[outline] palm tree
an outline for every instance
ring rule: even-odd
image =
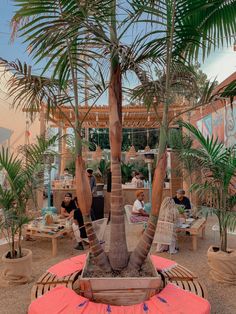
[[[131,268],[140,268],[149,252],[155,232],[165,175],[166,161],[166,145],[170,121],[169,108],[173,104],[176,93],[175,87],[179,86],[182,91],[191,85],[194,89],[194,74],[191,66],[191,62],[201,49],[204,57],[212,49],[222,44],[218,37],[225,37],[230,40],[231,33],[235,33],[235,1],[171,0],[154,1],[150,0],[133,0],[124,5],[122,1],[110,0],[82,1],[68,0],[47,0],[42,1],[32,0],[17,0],[18,9],[15,19],[28,18],[21,30],[21,35],[25,36],[31,48],[31,53],[36,60],[40,61],[49,56],[49,60],[45,67],[45,73],[56,59],[57,63],[53,70],[54,83],[57,79],[61,91],[65,94],[66,87],[71,85],[74,98],[73,104],[77,119],[74,127],[80,140],[79,126],[78,97],[79,77],[85,74],[91,78],[91,69],[97,68],[97,74],[101,74],[101,86],[106,86],[104,77],[106,73],[101,70],[101,65],[108,65],[110,72],[109,82],[110,134],[112,180],[113,186],[111,201],[111,236],[109,258],[109,262],[96,241],[95,257],[101,257],[100,266],[107,270],[111,268],[118,270],[127,266]],[[160,137],[158,161],[154,177],[152,202],[153,206],[148,226],[141,240],[129,260],[127,250],[121,192],[122,192],[120,167],[122,128],[122,81],[128,71],[134,72],[145,90],[142,96],[149,105],[154,103],[160,127]],[[89,194],[87,181],[84,186],[78,185],[77,192],[83,214],[87,216],[91,200],[83,197]],[[78,141],[76,150],[77,156],[76,167],[77,181],[82,182],[84,170],[81,154],[81,146]],[[153,65],[157,65],[162,71],[161,79],[153,82],[150,78]],[[125,39],[139,23],[141,30],[134,40]],[[203,104],[209,95],[209,88],[203,99],[194,102],[194,108]],[[163,106],[163,114],[159,113],[159,106]],[[84,73],[85,64],[90,69]],[[87,56],[91,61],[85,63]],[[91,235],[90,240],[95,240]]]
[[[40,177],[40,172],[44,169],[43,162],[45,153],[50,151],[50,147],[59,139],[57,135],[49,139],[37,138],[37,143],[24,146],[21,150],[22,154],[16,156],[16,155],[3,148],[0,153],[0,167],[4,170],[7,187],[5,188],[0,185],[0,202],[3,209],[3,219],[0,223],[0,229],[5,235],[10,247],[10,254],[11,258],[18,258],[22,257],[21,241],[22,235],[22,226],[27,223],[29,219],[26,213],[26,208],[28,200],[33,197],[33,193],[40,184],[42,180]],[[18,252],[17,252],[15,236],[18,234]],[[12,206],[14,202],[16,206]]]
[[[213,136],[205,138],[200,131],[190,124],[186,123],[182,123],[180,124],[188,130],[197,142],[197,148],[191,148],[183,153],[186,159],[188,158],[193,159],[197,162],[202,172],[202,182],[192,184],[191,189],[196,191],[202,199],[206,199],[209,195],[211,199],[211,207],[204,208],[209,212],[209,211],[215,214],[218,217],[221,242],[220,249],[225,252],[227,252],[227,230],[234,230],[236,226],[236,213],[233,209],[236,204],[235,186],[236,174],[236,151],[235,147],[231,147],[227,148]]]
[[[170,109],[179,95],[184,95],[186,90],[194,92],[196,84],[195,74],[192,70],[192,62],[197,59],[199,53],[201,50],[203,59],[209,54],[211,50],[222,45],[224,41],[219,39],[224,36],[229,40],[235,25],[234,18],[236,11],[235,1],[188,1],[184,0],[158,1],[146,0],[141,3],[138,1],[132,1],[137,13],[139,13],[139,22],[146,24],[147,29],[152,30],[149,36],[144,36],[147,41],[148,48],[152,50],[154,54],[164,45],[164,63],[161,67],[161,76],[159,80],[141,82],[145,90],[141,88],[141,95],[148,105],[152,104],[157,114],[157,118],[160,124],[160,131],[158,157],[159,162],[164,156],[168,137],[168,133],[170,124],[173,120],[170,116]],[[139,267],[150,249],[152,233],[148,225],[137,247],[133,252],[130,258],[130,267]],[[154,174],[152,204],[156,204],[152,209],[152,213],[151,218],[155,224],[157,220],[152,218],[157,216],[160,208],[160,200],[162,193],[164,177]],[[215,84],[208,83],[199,100],[192,101],[192,108],[180,112],[174,119],[187,112],[207,103]],[[161,116],[157,111],[161,105],[163,106],[163,112]],[[156,172],[160,172],[157,165]],[[143,13],[144,19],[140,18]]]

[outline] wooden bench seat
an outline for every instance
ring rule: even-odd
[[[166,285],[169,281],[170,282],[177,285],[178,286],[183,289],[191,292],[203,298],[207,299],[207,294],[205,286],[200,282],[195,274],[186,268],[181,265],[178,264],[178,265],[170,270],[163,272],[162,273],[165,278],[166,282]]]
[[[177,266],[170,270],[161,273],[165,280],[165,285],[169,282],[175,284],[181,288],[185,290],[189,291],[203,298],[207,299],[207,295],[205,287],[202,283],[198,280],[196,275],[186,268],[178,264]],[[75,291],[79,292],[77,279],[82,271],[78,271],[71,275],[60,278],[47,272],[41,276],[33,287],[31,293],[31,299],[32,301],[37,298],[59,285],[62,285]]]
[[[38,280],[33,287],[31,291],[31,299],[32,301],[37,298],[43,295],[47,292],[56,287],[57,286],[64,286],[68,288],[73,290],[73,285],[74,283],[77,279],[81,272],[82,271],[78,271],[70,275],[59,278],[58,277],[47,272],[42,275]]]

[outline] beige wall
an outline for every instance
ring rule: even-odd
[[[10,76],[9,72],[4,74],[0,67],[0,126],[7,128],[12,130],[13,132],[10,139],[10,149],[15,152],[17,146],[25,144],[26,119],[26,113],[21,112],[20,110],[16,110],[11,108],[12,104],[12,100],[9,96],[7,92],[7,81]],[[29,130],[30,134],[29,139],[30,143],[34,142],[37,134],[39,136],[39,118],[37,117],[33,123],[30,120],[29,125]]]

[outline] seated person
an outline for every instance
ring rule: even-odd
[[[86,239],[87,237],[86,231],[84,225],[83,217],[81,211],[78,207],[77,199],[76,197],[73,201],[71,193],[66,193],[65,196],[64,200],[61,205],[61,216],[65,218],[72,219],[73,219],[73,222],[72,227],[75,237],[77,241],[77,245],[73,248],[80,250],[84,249],[81,239]]]
[[[158,220],[161,221],[169,222],[174,224],[174,230],[173,232],[171,244],[169,245],[158,243],[157,246],[157,252],[164,252],[169,250],[170,254],[174,254],[178,252],[176,249],[176,234],[175,230],[177,226],[178,222],[178,217],[179,213],[176,205],[174,201],[171,197],[165,197],[161,205]]]
[[[133,205],[131,218],[131,222],[139,222],[143,221],[145,222],[148,220],[149,214],[145,211],[144,206],[144,194],[143,190],[140,190],[136,191],[136,197],[137,197]]]
[[[133,178],[132,179],[131,183],[135,185],[136,187],[140,187],[143,186],[143,182],[140,178],[140,173],[136,171],[135,170],[135,174]]]
[[[174,199],[175,204],[184,206],[186,211],[191,209],[191,206],[189,198],[185,196],[185,191],[182,189],[178,189],[176,193],[176,196],[172,199]]]

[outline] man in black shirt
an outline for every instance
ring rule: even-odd
[[[185,210],[190,210],[191,208],[191,206],[189,198],[185,196],[185,191],[183,189],[179,189],[178,191],[177,189],[176,196],[172,199],[174,199],[175,204],[179,205],[183,205],[185,208]]]
[[[78,243],[75,247],[75,249],[81,250],[85,249],[83,247],[83,242],[82,244],[81,238],[83,239],[87,238],[86,230],[85,230],[83,218],[81,211],[78,206],[77,199],[76,197],[73,201],[71,193],[66,193],[65,196],[64,200],[61,204],[61,214],[63,217],[67,217],[68,219],[73,218],[74,220],[72,227],[75,237]]]

